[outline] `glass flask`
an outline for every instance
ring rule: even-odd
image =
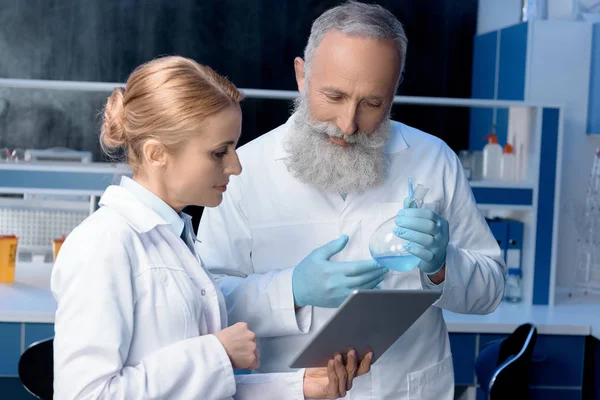
[[[370,239],[369,248],[371,255],[379,264],[396,271],[405,272],[412,270],[420,262],[419,258],[409,253],[404,247],[407,241],[395,235],[393,230],[397,228],[395,221],[397,216],[396,215],[381,224],[374,232]],[[420,208],[423,204],[423,199],[428,189],[419,184],[413,189],[412,182],[409,178],[409,188],[410,208]]]

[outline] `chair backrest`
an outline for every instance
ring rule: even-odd
[[[531,324],[524,324],[519,327],[508,337],[500,344],[498,362],[498,366],[490,379],[488,387],[488,393],[490,400],[501,399],[517,398],[525,400],[529,398],[529,368],[537,337],[537,328]]]
[[[39,398],[46,400],[53,398],[53,337],[33,343],[21,356],[19,361],[18,370],[19,376],[24,386],[30,393]]]

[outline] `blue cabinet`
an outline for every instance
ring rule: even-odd
[[[467,386],[471,386],[475,384],[475,375],[474,371],[477,348],[476,343],[476,335],[468,333],[454,333],[449,335],[452,354],[456,385]]]
[[[487,34],[476,36],[474,40],[474,48],[472,72],[472,98],[483,99],[495,99],[496,93],[496,74],[497,54],[496,50],[497,46],[498,32],[492,32]],[[472,150],[481,150],[485,144],[484,139],[488,132],[492,123],[495,111],[490,108],[470,108],[470,124],[469,147]]]
[[[528,26],[527,22],[520,24],[505,28],[499,31],[499,48],[498,71],[498,78],[497,99],[502,100],[515,100],[520,101],[525,100],[525,88],[526,68],[527,48]]]
[[[472,74],[472,98],[521,101],[525,99],[526,69],[528,33],[528,23],[523,23],[496,31],[476,36],[474,40],[474,46]],[[505,144],[509,136],[508,127],[508,109],[484,109],[472,108],[470,115],[470,125],[469,146],[470,150],[482,150],[486,143],[484,139],[489,132],[492,123],[496,123],[496,133],[501,144]]]
[[[590,86],[588,110],[588,115],[587,132],[590,134],[600,135],[600,23],[596,23],[593,27],[590,79]]]
[[[8,323],[0,322],[0,377],[16,377],[18,374],[18,364],[21,353],[33,343],[46,338],[54,336],[54,325],[45,323]],[[0,387],[0,399],[2,397]]]
[[[21,337],[22,323],[8,323],[0,322],[0,376],[16,376],[18,372],[18,362],[21,352],[22,345],[21,342]]]
[[[472,74],[472,97],[484,99],[495,99],[495,81],[497,57],[496,49],[498,38],[497,32],[492,32],[487,34],[476,36],[474,42],[474,48]]]
[[[0,322],[0,399],[23,400],[35,399],[24,387],[18,377],[18,364],[22,351],[26,349],[33,343],[46,338],[54,336],[54,325],[49,323],[40,323]]]
[[[29,393],[25,388],[22,383],[20,379],[16,377],[0,377],[0,398],[8,400],[34,400],[38,398]]]
[[[46,323],[26,323],[25,326],[24,345],[24,349],[26,349],[34,343],[54,336],[54,325]]]

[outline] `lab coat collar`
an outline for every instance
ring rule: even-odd
[[[123,176],[121,179],[120,186],[126,189],[149,208],[155,212],[172,227],[177,236],[181,236],[184,229],[185,224],[182,216],[155,194],[137,182],[127,176]]]
[[[153,210],[147,206],[130,191],[121,186],[111,185],[106,189],[99,202],[99,206],[106,206],[114,210],[125,219],[132,228],[140,233],[145,233],[155,228],[160,225],[171,225],[162,218]],[[191,225],[191,217],[184,213],[180,213],[184,223],[187,226]]]
[[[391,129],[390,138],[386,146],[385,151],[386,154],[391,154],[400,152],[407,149],[409,146],[402,132],[402,130],[405,125],[396,121],[391,121]],[[288,158],[289,154],[284,147],[285,136],[289,134],[293,134],[293,126],[295,115],[293,113],[284,125],[282,130],[275,135],[275,146],[274,159],[277,160]]]

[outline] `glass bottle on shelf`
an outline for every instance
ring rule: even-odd
[[[472,179],[473,163],[473,155],[470,151],[466,150],[461,150],[459,153],[459,159],[463,167],[465,175],[469,181]]]
[[[509,268],[505,286],[504,299],[506,302],[513,303],[519,303],[522,299],[521,271],[519,268]]]

